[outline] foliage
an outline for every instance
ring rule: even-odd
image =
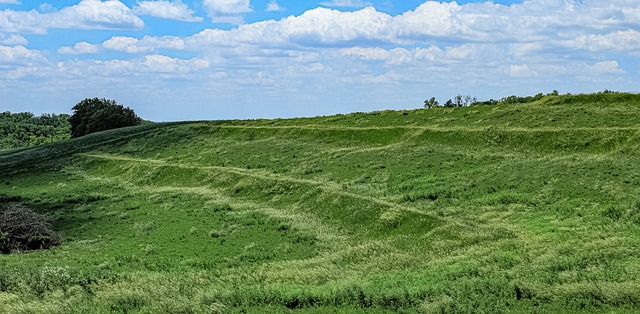
[[[424,101],[424,107],[428,109],[436,107],[440,106],[439,105],[438,101],[434,98],[436,97],[432,97],[429,99]]]
[[[33,146],[39,145],[45,143],[69,139],[70,126],[69,121],[69,115],[63,114],[58,115],[54,114],[45,114],[38,116],[28,112],[18,113],[0,112],[0,149],[15,148]]]
[[[44,217],[21,205],[14,203],[4,205],[0,205],[0,252],[7,254],[16,251],[26,251],[31,250],[46,249],[59,244],[59,236],[53,231],[51,226]]]
[[[142,119],[137,116],[133,110],[120,104],[113,100],[94,98],[87,98],[75,105],[72,109],[74,112],[70,119],[71,129],[71,137],[76,138],[88,134],[101,131],[118,128],[138,125],[142,123]]]
[[[0,154],[1,201],[18,201],[54,217],[53,226],[65,235],[66,242],[55,249],[0,256],[0,308],[9,313],[170,313],[282,313],[286,312],[391,313],[584,313],[635,313],[640,305],[640,217],[640,149],[639,140],[640,94],[602,93],[598,94],[546,96],[530,103],[424,110],[385,111],[296,119],[170,123],[117,129],[10,153]]]

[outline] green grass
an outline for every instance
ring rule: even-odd
[[[640,95],[614,93],[570,96],[548,96],[529,104],[364,113],[312,118],[155,124],[98,133],[69,141],[0,154],[0,202],[20,201],[50,217],[64,244],[51,250],[0,256],[0,309],[8,313],[186,313],[236,312],[277,313],[292,311],[304,313],[439,313],[638,312],[640,305]]]

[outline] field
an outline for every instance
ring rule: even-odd
[[[0,255],[0,313],[208,313],[225,312],[376,313],[415,312],[426,313],[637,313],[640,309],[640,95],[609,93],[605,94],[549,96],[527,104],[362,113],[313,118],[152,124],[92,134],[81,138],[28,149],[0,152],[0,203],[21,202],[49,216],[64,240],[62,245],[49,250]]]

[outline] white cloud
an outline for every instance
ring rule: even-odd
[[[57,11],[55,7],[48,3],[43,3],[38,7],[38,11],[41,13],[51,13]]]
[[[270,1],[267,5],[266,11],[270,12],[274,12],[285,11],[285,8],[280,7],[276,0],[270,0]]]
[[[94,54],[98,52],[100,48],[96,45],[91,44],[86,42],[79,42],[72,46],[64,46],[58,49],[58,53],[61,54],[75,55],[84,54]]]
[[[595,63],[591,68],[592,71],[597,74],[616,73],[625,73],[621,68],[620,70],[619,66],[618,62],[614,60],[609,60],[611,61],[603,61]]]
[[[252,11],[250,0],[203,0],[203,4],[204,8],[213,22],[219,23],[242,24],[244,20],[244,14]]]
[[[47,28],[44,24],[43,17],[42,15],[35,11],[22,11],[4,10],[0,12],[0,31],[15,33],[45,33]]]
[[[364,2],[360,0],[331,0],[333,1],[329,1],[321,2],[322,5],[332,7],[345,7],[358,8],[362,8],[373,5],[369,2]]]
[[[20,35],[14,34],[4,34],[0,33],[0,45],[4,45],[13,46],[19,45],[26,46],[28,43],[27,39]]]
[[[82,0],[79,4],[69,7],[63,9],[54,13],[49,14],[52,20],[51,27],[60,28],[88,29],[126,30],[131,29],[142,29],[145,23],[138,17],[134,15],[128,7],[118,0],[111,0],[104,2],[100,0]]]
[[[208,68],[210,66],[210,62],[206,60],[196,58],[187,60],[169,57],[162,55],[150,55],[144,57],[144,62],[142,62],[149,72],[172,73],[186,73],[200,70]]]
[[[89,74],[104,77],[112,77],[125,76],[140,77],[151,74],[158,73],[165,75],[170,75],[181,76],[207,69],[210,65],[209,61],[200,58],[186,59],[173,58],[162,55],[149,55],[144,57],[128,60],[72,60],[64,62],[58,62],[51,71],[66,78],[78,78],[85,77]]]
[[[573,40],[567,42],[567,45],[578,48],[593,51],[607,50],[620,51],[640,51],[640,32],[630,29],[622,31],[617,31],[603,35],[595,34],[583,35]]]
[[[524,77],[533,76],[537,74],[533,72],[532,72],[527,64],[521,64],[517,65],[511,65],[510,68],[509,73],[511,76],[518,77]]]
[[[0,4],[20,4],[20,1],[16,0],[0,0]]]
[[[101,45],[106,49],[119,51],[134,54],[146,52],[150,52],[154,49],[150,47],[142,47],[138,45],[139,40],[135,38],[122,36],[115,36],[105,42]]]
[[[134,13],[141,15],[148,15],[161,18],[189,22],[201,22],[203,18],[193,16],[194,11],[187,6],[186,4],[179,0],[170,2],[162,0],[160,1],[139,1],[134,9],[133,8]]]
[[[246,105],[250,112],[267,112],[282,103],[287,115],[320,113],[301,107],[327,108],[325,104],[342,104],[321,113],[355,109],[368,110],[376,103],[382,108],[389,108],[390,104],[419,104],[428,95],[448,98],[460,93],[486,98],[546,92],[556,89],[573,92],[608,89],[633,90],[638,86],[637,70],[634,61],[640,53],[640,31],[634,26],[640,24],[640,13],[633,0],[596,1],[550,0],[529,0],[508,6],[487,2],[464,3],[428,1],[411,11],[393,16],[370,7],[348,12],[326,8],[311,9],[299,15],[230,27],[207,29],[191,36],[116,36],[95,45],[83,42],[60,48],[59,53],[111,50],[135,54],[126,60],[68,60],[53,65],[44,59],[43,53],[25,48],[0,47],[0,76],[9,78],[31,76],[45,78],[28,82],[34,86],[44,81],[51,83],[51,95],[61,94],[68,89],[56,88],[66,82],[69,86],[87,76],[110,84],[83,83],[87,90],[105,88],[115,90],[132,89],[132,99],[146,99],[157,96],[163,102],[168,95],[188,97],[195,103],[210,104],[216,114],[227,103]],[[69,8],[51,13],[0,11],[0,33],[13,33],[5,29],[47,30],[55,25],[50,18]],[[202,0],[203,7],[213,20],[240,22],[251,9],[250,1],[224,1]],[[27,45],[25,38],[0,35],[0,46]],[[124,16],[140,13],[145,3],[160,4],[192,3],[185,1],[140,1],[133,12],[122,11]],[[19,84],[0,78],[0,91]],[[250,107],[257,97],[263,100],[264,108]],[[188,51],[164,56],[164,49]],[[96,6],[104,1],[86,1]],[[98,19],[82,13],[86,20]],[[192,59],[173,57],[188,54]],[[176,88],[182,81],[171,78],[190,80]]]
[[[185,45],[184,40],[181,38],[173,36],[164,36],[160,37],[146,36],[141,39],[140,40],[132,37],[120,36],[115,36],[103,42],[102,46],[106,49],[134,54],[145,53],[160,49],[185,50]]]
[[[100,0],[82,0],[78,4],[50,13],[40,13],[34,10],[28,11],[20,11],[6,10],[0,11],[0,31],[18,33],[34,33],[41,34],[46,33],[48,28],[87,29],[120,30],[137,30],[143,28],[144,22],[138,17],[134,15],[128,7],[118,0],[111,0],[104,2]]]
[[[41,52],[34,50],[30,50],[23,46],[16,46],[12,47],[0,46],[0,65],[4,66],[9,65],[32,65],[47,62],[46,58],[43,56]]]
[[[250,44],[269,47],[279,46],[283,47],[298,46],[322,46],[341,45],[346,42],[355,41],[364,41],[381,42],[394,41],[388,25],[392,16],[377,11],[372,6],[355,12],[345,12],[324,8],[319,8],[307,11],[299,16],[291,16],[279,21],[271,20],[242,25],[233,30],[208,29],[185,39],[192,46],[201,46],[214,45],[235,46],[239,44]]]

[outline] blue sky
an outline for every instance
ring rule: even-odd
[[[435,96],[441,103],[460,94],[486,99],[543,92],[579,93],[605,90],[640,92],[640,10],[636,0],[611,0],[439,1],[335,0],[313,1],[283,0],[126,0],[62,0],[54,1],[0,0],[0,111],[47,113],[69,113],[74,104],[87,97],[102,97],[115,100],[134,109],[143,118],[156,121],[311,116],[360,111],[419,108],[425,99]]]

